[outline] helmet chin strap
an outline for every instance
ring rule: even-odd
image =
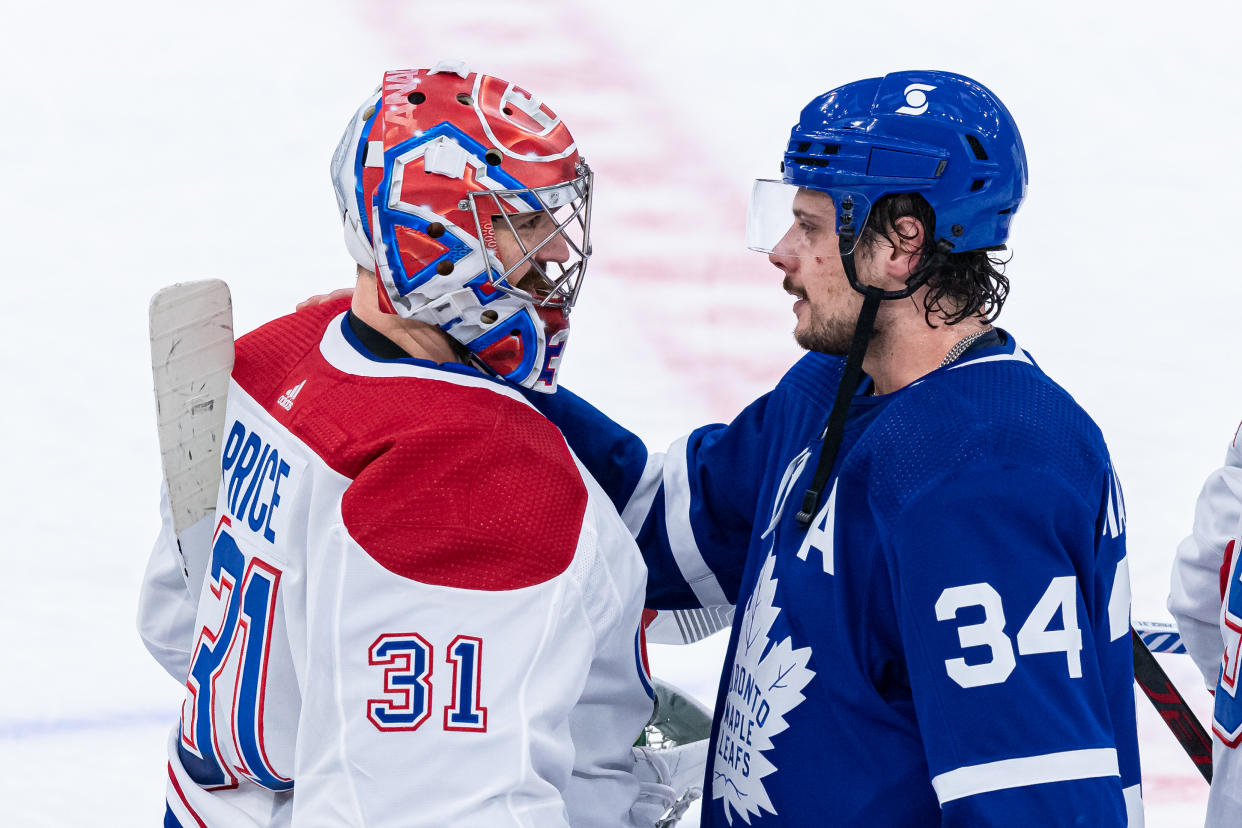
[[[873,330],[880,302],[886,298],[886,291],[878,287],[862,284],[858,281],[853,256],[853,234],[840,236],[840,248],[843,265],[852,287],[864,294],[864,301],[857,320],[854,334],[826,428],[820,438],[821,446],[815,473],[811,485],[804,494],[801,508],[795,517],[799,527],[804,530],[808,528],[818,511],[824,488],[830,476],[838,454],[852,398],[858,389],[862,376],[862,364]]]
[[[876,286],[863,284],[858,279],[853,253],[855,242],[852,217],[838,231],[840,255],[845,272],[852,288],[864,295],[864,301],[857,320],[854,334],[825,431],[820,435],[821,447],[815,473],[810,486],[804,494],[801,508],[796,517],[797,524],[803,530],[807,529],[818,512],[824,489],[835,465],[852,399],[860,384],[862,376],[862,363],[874,330],[874,323],[881,301],[909,297],[926,282],[929,268],[924,266],[908,279],[905,287],[899,290],[885,290]],[[948,252],[938,245],[935,256]]]

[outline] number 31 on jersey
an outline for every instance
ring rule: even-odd
[[[434,663],[434,647],[417,632],[380,635],[369,649],[369,664],[383,669],[383,698],[368,700],[367,717],[378,730],[385,731],[413,731],[422,726],[431,715],[433,690],[431,679]],[[487,732],[487,708],[480,705],[483,641],[478,637],[458,635],[449,643],[445,659],[452,666],[452,698],[443,711],[443,729],[450,731]]]

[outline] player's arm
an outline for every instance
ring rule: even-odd
[[[574,754],[572,775],[564,794],[571,825],[612,826],[624,824],[630,814],[638,825],[653,825],[647,800],[630,747],[637,740],[654,709],[654,691],[645,661],[640,630],[646,571],[633,540],[613,508],[590,478],[584,480],[588,493],[585,520],[594,549],[582,549],[583,564],[590,562],[591,577],[576,579],[582,591],[582,605],[595,637],[594,652],[581,693],[568,718]],[[658,816],[671,803],[659,802],[655,809]]]
[[[1224,645],[1220,625],[1221,597],[1225,586],[1221,568],[1228,569],[1227,552],[1239,536],[1242,519],[1242,454],[1235,439],[1227,451],[1224,465],[1207,478],[1196,504],[1192,532],[1178,547],[1173,568],[1168,606],[1176,621],[1187,650],[1203,674],[1206,686],[1214,691],[1219,676]]]
[[[755,401],[728,425],[716,424],[695,429],[661,452],[649,452],[640,439],[564,387],[552,395],[529,394],[527,398],[561,429],[572,449],[608,494],[640,547],[649,570],[648,606],[661,609],[728,606],[735,603],[738,585],[760,504],[760,486],[766,468],[789,459],[769,456],[780,441],[775,436],[784,426],[781,413],[789,393],[781,388]]]
[[[930,486],[901,512],[890,540],[892,589],[912,695],[931,776],[946,826],[996,826],[1123,825],[1141,813],[1129,622],[1129,589],[1119,492],[1110,472],[1102,473],[1099,501],[1091,503],[1055,476],[1023,467],[970,468]]]
[[[140,636],[149,652],[172,677],[180,682],[185,680],[189,669],[193,633],[198,601],[198,584],[191,590],[184,563],[186,557],[180,550],[188,546],[209,550],[212,518],[206,518],[188,527],[179,535],[175,532],[166,489],[162,487],[160,508],[161,528],[151,551],[140,592],[137,625]],[[209,551],[195,553],[206,560]]]

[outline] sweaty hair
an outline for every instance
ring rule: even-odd
[[[994,251],[945,252],[935,244],[935,212],[920,194],[896,194],[882,197],[872,208],[858,244],[868,249],[874,247],[883,236],[891,240],[914,238],[903,234],[896,226],[896,220],[908,216],[920,222],[924,229],[924,241],[919,251],[919,263],[910,276],[924,278],[928,289],[924,299],[925,320],[934,328],[933,315],[950,326],[972,317],[978,317],[988,322],[994,321],[999,315],[1009,292],[1009,281],[1003,272],[1008,260],[996,256]]]

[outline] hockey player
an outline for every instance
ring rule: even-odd
[[[432,70],[390,72],[350,122],[331,165],[348,248],[360,267],[352,303],[333,301],[268,323],[239,340],[227,407],[216,517],[176,537],[167,514],[144,584],[139,628],[152,653],[187,686],[180,722],[170,735],[166,826],[575,826],[653,824],[667,791],[637,772],[630,747],[652,713],[652,691],[640,656],[639,625],[645,570],[632,539],[606,496],[575,461],[558,431],[507,383],[544,392],[554,389],[571,309],[589,253],[591,175],[564,123],[529,93],[507,82],[446,63]]]
[[[1028,182],[1024,147],[1008,109],[984,86],[954,73],[915,70],[847,84],[810,101],[792,132],[779,181],[756,182],[749,219],[750,247],[768,252],[794,302],[795,338],[811,352],[729,425],[705,425],[658,454],[565,389],[538,401],[636,530],[649,570],[648,605],[663,608],[737,606],[716,707],[702,825],[982,826],[1139,825],[1142,821],[1129,623],[1129,589],[1121,492],[1097,426],[1004,330],[992,327],[1009,287],[990,252],[1002,247]]]
[[[1209,476],[1196,503],[1192,534],[1179,545],[1172,573],[1171,591],[1168,603],[1187,651],[1203,674],[1206,687],[1214,694],[1212,777],[1205,828],[1234,828],[1242,819],[1242,769],[1238,750],[1242,742],[1242,701],[1238,692],[1238,662],[1242,639],[1242,592],[1239,542],[1242,537],[1242,453],[1236,432],[1222,467]]]

